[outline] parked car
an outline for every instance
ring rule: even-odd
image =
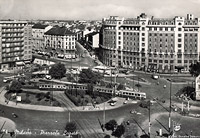
[[[153,79],[157,80],[159,77],[158,75],[154,74],[152,76]]]
[[[15,118],[19,117],[14,113],[12,113],[12,116]]]
[[[123,103],[123,104],[127,104],[128,101],[126,99]]]

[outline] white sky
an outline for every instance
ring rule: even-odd
[[[114,15],[124,17],[128,17],[133,18],[137,16],[141,13],[145,13],[149,16],[153,16],[156,18],[165,18],[177,16],[184,16],[188,13],[194,14],[195,17],[200,17],[200,0],[0,0],[0,19],[61,19],[65,20],[78,19],[101,19],[104,17],[108,17]]]

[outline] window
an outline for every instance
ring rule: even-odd
[[[178,42],[181,42],[181,39],[178,39]]]
[[[121,35],[121,32],[118,32],[119,35]]]
[[[182,61],[180,60],[178,60],[178,63],[182,63]]]
[[[145,38],[142,38],[142,41],[145,41]]]
[[[179,34],[178,33],[178,37],[181,37],[183,35]]]
[[[182,28],[178,28],[178,31],[182,31]]]
[[[145,29],[145,27],[142,27],[142,31],[146,30]]]
[[[182,45],[180,44],[178,44],[178,48],[181,48]]]
[[[145,36],[145,33],[142,33],[142,36]]]

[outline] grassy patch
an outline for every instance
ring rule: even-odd
[[[66,96],[77,106],[85,106],[90,104],[91,105],[98,104],[108,101],[111,97],[111,95],[105,94],[101,94],[97,92],[93,92],[92,94],[88,94],[88,93],[82,90],[69,90],[65,92]]]
[[[21,96],[21,102],[19,103],[27,104],[38,105],[53,106],[51,105],[56,106],[61,106],[61,104],[57,101],[53,97],[50,92],[44,93],[36,93],[24,91],[17,93],[17,96]],[[16,93],[11,92],[7,92],[5,95],[6,99],[10,100],[11,101],[16,102]]]

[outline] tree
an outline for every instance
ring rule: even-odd
[[[195,88],[194,88],[190,86],[185,86],[187,87],[184,87],[178,91],[175,95],[175,96],[179,96],[184,95],[191,98],[191,99],[195,100]]]
[[[49,71],[49,74],[53,77],[51,78],[60,79],[65,76],[66,70],[65,66],[63,65],[65,64],[57,63],[59,64],[54,64]]]
[[[13,80],[9,88],[9,91],[14,92],[20,92],[22,87],[22,84],[17,80]]]
[[[122,125],[118,125],[115,131],[113,131],[112,135],[118,138],[119,138],[125,133],[125,129],[124,125],[120,124]]]
[[[117,88],[117,90],[124,90],[125,88],[126,87],[122,84],[119,84]]]
[[[192,63],[189,67],[190,68],[189,71],[191,75],[195,77],[199,76],[200,72],[200,62],[198,62],[195,64]]]
[[[103,138],[110,138],[110,135],[107,135]]]
[[[76,129],[76,125],[75,122],[69,122],[68,124],[67,122],[65,129],[67,132],[71,132],[71,133],[75,132],[77,128]]]
[[[108,130],[112,130],[112,131],[116,128],[117,124],[116,120],[111,120],[105,124],[105,128]]]
[[[95,84],[101,80],[102,79],[102,75],[100,73],[96,72],[94,72],[90,69],[84,69],[80,72],[79,77],[80,78],[79,81],[81,83],[90,83]]]

